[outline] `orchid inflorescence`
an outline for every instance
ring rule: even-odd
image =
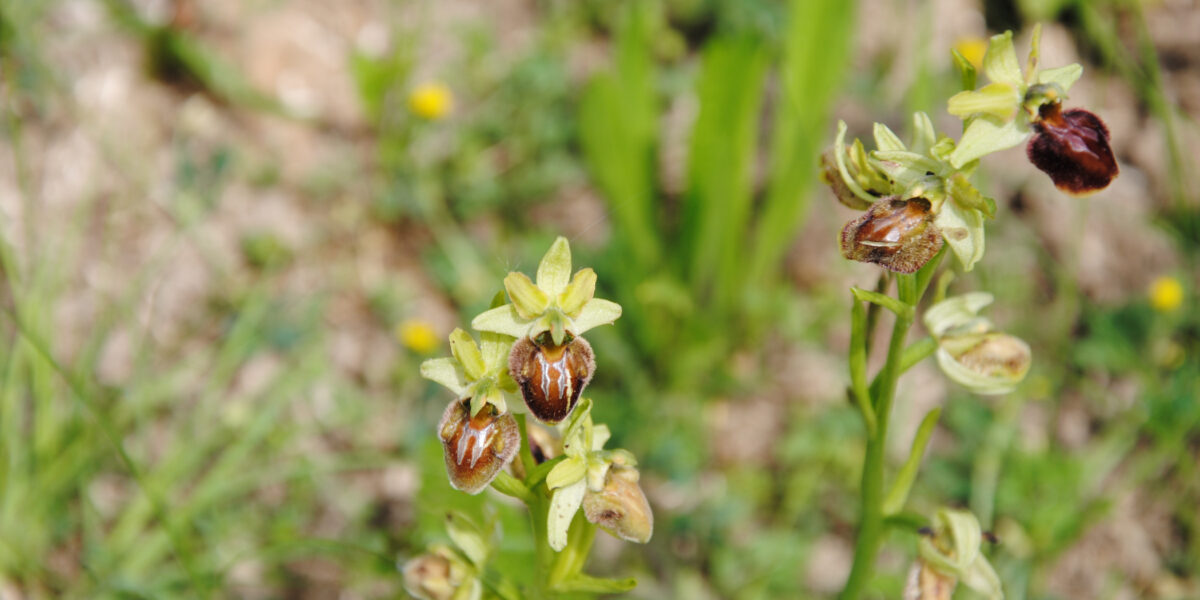
[[[624,540],[645,543],[652,536],[653,516],[639,482],[636,460],[628,451],[603,449],[610,435],[608,427],[593,421],[591,400],[581,395],[595,371],[594,351],[582,334],[597,326],[613,323],[622,314],[619,304],[595,297],[597,276],[590,267],[571,274],[571,252],[566,238],[557,238],[541,261],[534,281],[521,272],[510,272],[503,282],[509,303],[499,293],[491,308],[472,319],[472,327],[481,333],[478,342],[466,331],[456,328],[449,336],[452,357],[429,359],[421,365],[421,375],[449,389],[456,395],[445,410],[437,429],[451,487],[475,495],[490,486],[524,501],[545,526],[543,543],[555,552],[562,552],[580,525],[571,526],[581,508],[588,527],[597,526]],[[563,590],[619,591],[632,585],[631,580],[594,579],[578,572],[583,563],[575,550],[568,559],[566,551],[552,569],[548,589]],[[413,578],[434,568],[439,573],[472,573],[481,568],[482,559],[452,559],[453,551],[444,546],[409,563],[429,566],[411,569]],[[468,576],[447,579],[465,583],[449,586],[459,595],[472,580]],[[418,580],[407,586],[418,597],[440,597],[413,591],[424,589]],[[523,446],[529,450],[521,461],[513,462]],[[525,411],[537,421],[525,427]],[[511,465],[514,476],[505,472]]]
[[[993,301],[991,293],[975,292],[944,298],[949,273],[942,277],[932,305],[922,315],[929,337],[905,348],[906,334],[944,254],[953,253],[964,272],[973,270],[985,251],[984,222],[995,217],[997,205],[970,181],[983,156],[1024,143],[1030,163],[1049,176],[1057,188],[1072,195],[1086,195],[1107,187],[1119,172],[1104,123],[1087,109],[1062,109],[1069,89],[1083,74],[1079,64],[1041,70],[1038,65],[1040,28],[1035,28],[1026,68],[1022,73],[1009,31],[991,38],[981,64],[989,83],[975,90],[976,69],[958,53],[954,55],[965,89],[948,100],[948,113],[963,119],[963,133],[958,140],[937,133],[928,114],[916,112],[912,121],[912,139],[906,144],[884,124],[874,124],[875,149],[868,151],[860,140],[846,144],[847,125],[840,121],[834,146],[822,156],[822,177],[841,203],[862,213],[844,225],[838,243],[845,259],[875,264],[886,270],[876,292],[853,288],[849,394],[861,411],[869,439],[863,470],[861,518],[852,570],[841,598],[859,598],[870,576],[880,546],[883,522],[903,509],[925,446],[941,412],[933,409],[920,426],[909,458],[884,494],[884,452],[890,412],[899,375],[924,358],[933,354],[945,375],[978,395],[1013,392],[1031,366],[1031,349],[1023,340],[995,330],[992,322],[978,313]],[[920,557],[912,572],[905,597],[915,600],[949,599],[958,581],[989,598],[1003,598],[1000,581],[980,551],[980,525],[970,512],[943,510],[936,515],[931,534],[920,541]],[[885,365],[869,384],[865,372],[875,318],[868,317],[862,302],[894,312],[896,319]],[[885,294],[891,280],[897,281],[897,298]]]

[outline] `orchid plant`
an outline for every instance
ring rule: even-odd
[[[983,156],[1026,142],[1029,161],[1048,174],[1059,189],[1077,196],[1104,189],[1119,172],[1101,119],[1083,109],[1062,110],[1062,102],[1083,71],[1078,64],[1039,70],[1039,29],[1035,29],[1025,72],[1021,71],[1010,32],[992,37],[982,64],[989,83],[975,90],[976,69],[958,53],[953,54],[965,89],[948,100],[948,111],[965,122],[959,140],[937,133],[928,114],[913,115],[913,138],[907,145],[884,124],[874,125],[875,149],[868,151],[860,140],[846,144],[847,125],[839,123],[835,144],[822,158],[823,178],[840,202],[863,213],[846,224],[840,235],[841,252],[846,259],[876,264],[884,269],[877,290],[852,289],[849,395],[860,411],[868,437],[862,472],[860,510],[853,566],[840,598],[859,599],[869,583],[887,523],[899,523],[926,445],[940,415],[940,408],[929,412],[920,425],[909,456],[886,489],[884,452],[898,377],[931,354],[947,377],[977,394],[1001,394],[1013,391],[1028,371],[1032,357],[1028,344],[999,330],[979,312],[994,300],[991,294],[977,291],[945,299],[945,284],[938,285],[933,304],[922,315],[929,337],[907,345],[908,332],[949,247],[962,271],[972,271],[985,252],[985,221],[995,217],[997,204],[973,185],[971,178]],[[1001,582],[979,549],[984,537],[974,516],[960,511],[942,510],[933,520],[933,529],[923,528],[919,559],[910,576],[905,597],[914,600],[948,599],[959,581],[987,598],[1003,598]],[[895,319],[884,365],[871,381],[866,374],[869,345],[880,309],[893,312]],[[896,282],[896,296],[887,295],[891,280]]]
[[[653,532],[653,513],[640,487],[635,457],[627,451],[603,449],[610,435],[608,426],[592,421],[592,401],[582,395],[595,370],[593,350],[582,334],[597,326],[613,323],[622,314],[619,304],[594,297],[597,277],[590,267],[573,273],[568,240],[558,237],[540,262],[535,281],[517,271],[504,278],[505,294],[498,294],[492,308],[474,318],[471,326],[480,333],[479,343],[461,328],[450,333],[451,357],[426,360],[420,374],[454,393],[438,426],[450,486],[473,495],[489,488],[522,501],[529,509],[538,553],[537,576],[531,589],[522,589],[502,574],[487,570],[487,557],[495,546],[494,528],[476,526],[460,515],[448,517],[447,530],[456,547],[440,545],[405,564],[405,589],[421,600],[452,600],[543,598],[562,593],[611,593],[631,590],[636,580],[595,578],[582,573],[598,527],[623,540],[645,544]]]

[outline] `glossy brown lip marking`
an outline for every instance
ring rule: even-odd
[[[512,414],[497,414],[495,407],[488,404],[474,417],[470,416],[470,398],[452,402],[447,408],[439,425],[439,434],[443,443],[446,468],[451,485],[455,488],[471,494],[477,493],[486,487],[501,469],[513,459],[519,446],[519,430]]]
[[[841,248],[843,256],[847,259],[878,264],[889,270],[902,273],[911,273],[917,271],[940,250],[943,242],[941,232],[932,222],[931,205],[925,197],[902,200],[898,197],[888,197],[875,202],[868,211],[846,224],[841,233]]]
[[[1110,134],[1103,122],[1095,115],[1087,110],[1075,109],[1063,112],[1059,102],[1042,105],[1039,109],[1039,116],[1032,124],[1035,134],[1027,146],[1027,154],[1031,162],[1039,169],[1048,174],[1058,189],[1073,195],[1086,195],[1104,189],[1120,173],[1109,143]]]
[[[509,358],[510,374],[520,387],[526,405],[534,416],[543,423],[554,424],[566,418],[573,409],[595,370],[593,352],[587,341],[580,337],[574,337],[571,341],[560,346],[540,345],[525,337],[515,342]]]

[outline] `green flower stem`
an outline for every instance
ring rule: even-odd
[[[566,546],[556,557],[549,575],[549,586],[551,590],[559,590],[563,584],[581,572],[590,552],[595,537],[596,527],[585,519],[582,512],[576,514],[568,533],[568,541]]]
[[[897,311],[884,366],[871,385],[870,389],[875,420],[874,434],[869,433],[862,472],[860,518],[853,563],[849,577],[839,599],[852,600],[859,598],[873,573],[874,564],[880,548],[885,527],[884,502],[885,498],[884,481],[885,453],[890,416],[897,382],[904,369],[905,341],[914,319],[913,311]],[[898,302],[915,308],[920,302],[944,254],[944,249],[925,265],[916,275],[897,275]],[[855,355],[856,349],[851,348],[851,357]]]

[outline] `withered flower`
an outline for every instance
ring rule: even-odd
[[[519,430],[515,418],[509,413],[500,414],[494,405],[487,404],[473,417],[470,413],[470,399],[452,401],[444,413],[438,429],[444,448],[444,453],[448,476],[452,487],[469,494],[476,494],[483,490],[514,457],[520,446]]]
[[[405,590],[414,597],[420,600],[438,600],[477,599],[482,596],[482,586],[469,565],[450,548],[446,546],[435,546],[427,553],[419,556],[405,563],[402,571]]]
[[[842,254],[847,259],[878,264],[891,271],[902,273],[913,273],[922,267],[941,249],[943,242],[941,231],[934,223],[930,200],[919,197],[904,200],[895,195],[875,202],[864,214],[846,224],[841,233],[840,243]]]
[[[595,370],[594,355],[589,343],[583,337],[573,337],[561,345],[555,345],[549,334],[542,334],[535,341],[528,338],[519,339],[514,345],[509,357],[509,373],[520,389],[526,405],[534,417],[543,423],[556,424],[568,416],[574,408],[583,389],[590,380]]]
[[[1027,156],[1036,167],[1050,176],[1054,183],[1061,191],[1074,195],[1086,195],[1105,189],[1118,174],[1119,170],[1109,143],[1110,134],[1102,121],[1091,112],[1081,109],[1062,110],[1061,102],[1051,102],[1039,106],[1037,117],[1030,123],[1036,133],[1027,144]]]
[[[626,541],[641,543],[648,542],[653,532],[653,515],[646,498],[638,483],[639,473],[635,468],[613,465],[608,471],[603,488],[598,493],[589,489],[584,495],[582,505],[586,518],[614,536]]]

